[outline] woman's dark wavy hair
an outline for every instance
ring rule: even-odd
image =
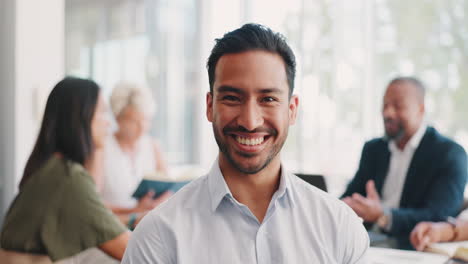
[[[55,85],[48,98],[39,134],[33,150],[27,162],[22,179],[20,183],[20,189],[33,174],[36,171],[56,152],[61,153],[65,159],[84,165],[84,162],[88,159],[92,152],[94,147],[92,139],[91,126],[92,119],[96,108],[99,92],[99,87],[94,81],[70,77],[67,77]]]
[[[283,35],[279,33],[274,32],[269,28],[260,24],[250,23],[242,26],[242,27],[227,33],[221,39],[215,39],[216,43],[212,50],[207,62],[207,66],[210,88],[210,92],[213,93],[213,87],[215,79],[215,69],[218,61],[223,55],[228,54],[238,53],[255,50],[258,50],[270,52],[280,55],[284,62],[289,88],[289,95],[292,95],[294,88],[294,82],[296,70],[296,62],[294,54],[292,50],[287,43]]]

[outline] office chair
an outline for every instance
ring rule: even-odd
[[[312,185],[326,192],[328,191],[325,179],[323,175],[313,174],[307,174],[295,173],[295,175]]]

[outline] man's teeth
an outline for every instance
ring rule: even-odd
[[[245,138],[238,136],[236,136],[236,138],[237,142],[241,144],[246,145],[252,146],[262,144],[264,140],[264,137],[254,138]]]

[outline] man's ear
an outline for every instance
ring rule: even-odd
[[[297,95],[292,95],[289,101],[289,125],[294,125],[296,121],[298,108],[299,106],[299,99]]]
[[[206,113],[208,121],[211,122],[213,121],[213,96],[211,92],[208,92],[206,96]]]

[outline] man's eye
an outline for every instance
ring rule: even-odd
[[[238,100],[240,99],[235,96],[229,95],[225,95],[227,96],[224,96],[223,95],[222,100],[231,101],[240,101]]]
[[[404,105],[400,104],[395,104],[395,108],[398,110],[404,109],[406,107]]]
[[[266,97],[261,100],[264,102],[273,102],[277,101],[275,98],[271,97]]]

